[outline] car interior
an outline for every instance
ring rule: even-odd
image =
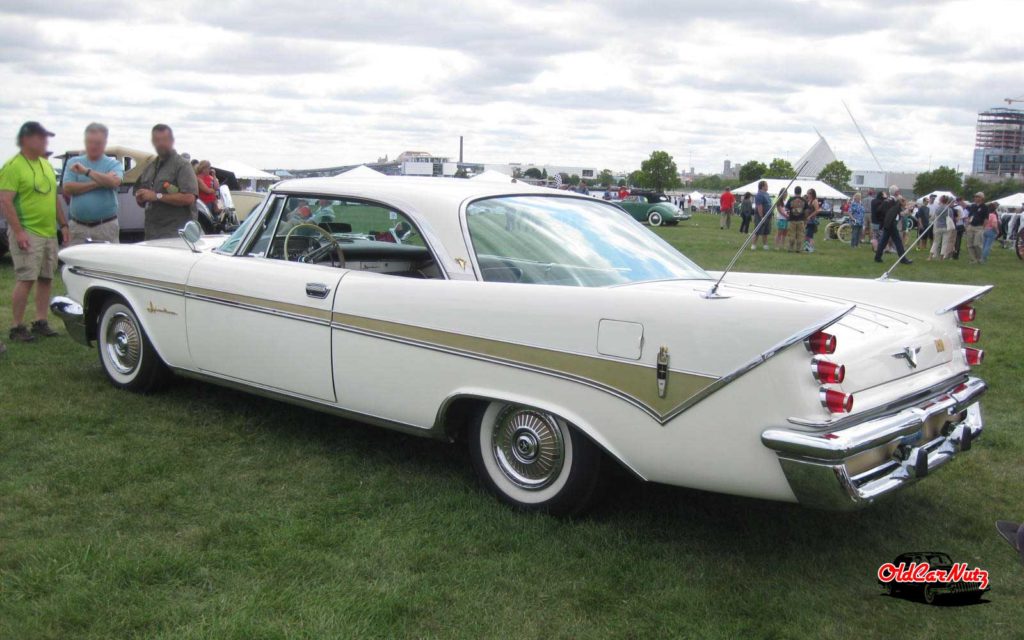
[[[251,256],[326,265],[367,272],[423,279],[443,278],[443,274],[419,231],[404,214],[379,204],[361,201],[302,197],[279,198],[265,217],[254,242],[246,253]]]

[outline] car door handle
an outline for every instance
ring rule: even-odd
[[[313,298],[324,299],[330,292],[330,288],[326,285],[322,283],[307,283],[305,286],[306,295]]]

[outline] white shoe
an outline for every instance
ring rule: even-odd
[[[764,245],[763,244],[762,249],[766,251],[769,250],[769,246],[768,245]]]
[[[750,247],[751,250],[756,250],[757,247],[756,244],[752,244]]]

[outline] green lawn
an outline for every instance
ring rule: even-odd
[[[923,261],[896,271],[898,278],[999,285],[978,308],[987,360],[979,370],[992,386],[985,402],[987,431],[972,451],[928,480],[866,511],[842,514],[640,483],[623,476],[597,511],[577,522],[513,513],[479,490],[463,449],[342,421],[298,408],[184,380],[158,396],[142,397],[116,391],[105,381],[94,354],[64,338],[30,346],[12,345],[0,361],[0,638],[502,637],[506,638],[789,637],[1020,637],[1024,630],[1024,569],[993,529],[996,518],[1024,519],[1024,433],[1020,427],[1024,263],[999,249],[987,266]],[[990,570],[993,590],[983,605],[939,608],[881,596],[873,577],[878,565],[905,551],[935,549]],[[748,252],[737,269],[877,277],[869,251],[821,242],[815,255]],[[718,231],[716,218],[701,215],[660,233],[707,268],[722,268],[742,239],[737,232]],[[9,321],[10,261],[0,261],[0,318]]]

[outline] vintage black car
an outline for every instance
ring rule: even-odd
[[[963,602],[978,601],[989,588],[978,582],[957,581],[953,582],[904,582],[897,579],[888,582],[878,581],[882,589],[890,596],[916,597],[931,605],[943,600],[957,600]],[[947,553],[932,551],[900,553],[891,563],[896,566],[927,563],[930,569],[951,570],[954,566],[954,562]]]

